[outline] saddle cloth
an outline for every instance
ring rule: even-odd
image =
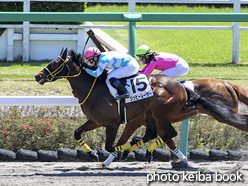
[[[118,79],[125,85],[125,87],[130,94],[130,97],[125,99],[125,103],[128,103],[138,101],[153,96],[153,93],[147,78],[144,74],[139,74],[125,78]],[[116,98],[117,93],[117,89],[113,87],[110,83],[108,79],[106,81],[107,87],[108,85],[109,90],[113,96],[114,97]]]

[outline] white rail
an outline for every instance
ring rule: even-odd
[[[79,106],[78,99],[72,96],[0,96],[0,106]]]

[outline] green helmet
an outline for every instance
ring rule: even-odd
[[[147,45],[141,45],[136,51],[136,56],[138,56],[151,55],[152,53],[152,52],[149,46]]]

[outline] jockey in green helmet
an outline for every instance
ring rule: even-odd
[[[154,56],[152,51],[148,45],[141,45],[136,51],[136,56],[139,57],[139,61],[143,61],[141,60],[145,59],[147,65],[151,60],[152,60]],[[147,56],[149,57],[146,57]]]
[[[169,76],[173,78],[180,77],[187,74],[189,70],[189,66],[187,62],[182,58],[178,56],[175,54],[164,52],[152,52],[152,51],[149,46],[145,45],[141,45],[136,51],[136,56],[139,57],[139,61],[144,65],[145,64],[144,68],[139,71],[140,74],[143,74],[148,75],[152,73],[154,69],[162,71],[158,73],[163,74]]]

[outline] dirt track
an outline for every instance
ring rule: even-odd
[[[65,185],[86,185],[84,186],[93,185],[91,186],[99,185],[120,186],[125,185],[130,186],[143,185],[147,185],[147,178],[152,179],[153,174],[158,174],[155,182],[150,183],[150,185],[161,185],[165,184],[176,185],[217,185],[221,184],[230,185],[248,185],[248,162],[246,161],[239,162],[235,161],[223,161],[219,162],[201,161],[196,162],[189,161],[192,168],[176,169],[172,169],[171,162],[154,162],[150,164],[145,162],[115,162],[106,168],[101,168],[97,167],[97,163],[73,162],[0,162],[0,185],[26,185],[38,186],[43,185],[56,185],[60,186]],[[225,179],[227,179],[228,175],[232,175],[231,179],[239,179],[239,175],[243,181],[216,182],[216,172],[226,174]],[[204,179],[204,175],[198,172],[200,169],[205,172],[205,183],[202,181],[192,181],[192,179]],[[158,177],[163,180],[167,179],[166,183],[162,181],[157,181]],[[180,179],[176,182],[174,179]]]

